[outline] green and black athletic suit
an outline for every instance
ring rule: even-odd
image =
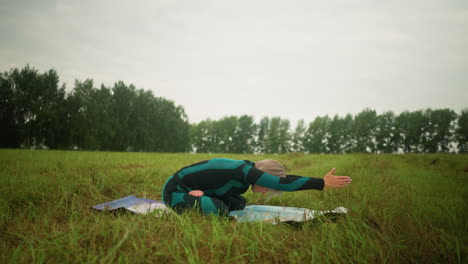
[[[204,161],[182,168],[167,180],[163,188],[163,200],[167,206],[180,213],[185,209],[197,206],[205,214],[227,215],[229,211],[245,209],[246,199],[240,195],[247,191],[249,186],[254,184],[281,191],[295,191],[311,189],[323,190],[324,186],[323,179],[289,175],[283,178],[266,173],[255,168],[253,162],[245,160],[219,159],[213,159]],[[195,197],[188,194],[191,190],[201,190],[205,194],[201,197]]]

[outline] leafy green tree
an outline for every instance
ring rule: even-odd
[[[22,140],[21,144],[28,148],[43,144],[36,135],[38,128],[38,113],[40,109],[42,101],[41,86],[37,84],[40,83],[40,79],[38,71],[28,65],[21,70],[15,69],[10,72],[10,77],[12,78],[14,89],[14,94],[16,106],[16,115],[19,131],[18,131]]]
[[[129,118],[129,127],[134,131],[134,135],[130,144],[130,148],[136,151],[151,151],[157,149],[156,141],[155,130],[160,128],[152,127],[154,121],[155,109],[155,99],[151,91],[145,91],[141,89],[135,90],[134,105],[132,111]]]
[[[187,117],[183,108],[163,98],[155,98],[152,93],[137,89],[132,85],[128,86],[122,82],[117,82],[111,90],[102,85],[100,89],[94,88],[92,80],[76,81],[73,89],[68,95],[65,91],[65,85],[58,87],[59,77],[53,69],[40,74],[36,69],[27,66],[22,69],[13,69],[0,75],[0,122],[2,126],[0,147],[38,147],[84,149],[96,150],[169,151],[187,151],[189,143],[189,126]]]
[[[203,153],[207,153],[212,152],[211,145],[210,136],[211,138],[210,132],[211,134],[211,125],[212,121],[209,119],[202,121],[197,124],[191,125],[190,131],[191,137],[191,145],[192,149],[194,152]]]
[[[342,118],[341,118],[337,115],[335,115],[330,121],[329,123],[327,135],[327,153],[332,153],[336,154],[339,153],[343,153],[343,143],[344,145],[343,139],[344,123]]]
[[[111,150],[114,143],[113,141],[116,135],[116,131],[112,129],[115,121],[116,123],[116,119],[112,112],[113,98],[111,88],[101,85],[100,89],[95,89],[93,92],[93,97],[91,103],[93,107],[93,112],[97,115],[94,121],[93,126],[95,126],[95,136],[99,143],[99,150]]]
[[[291,151],[296,152],[303,152],[305,151],[304,142],[304,136],[307,129],[307,128],[303,119],[302,119],[297,122],[296,127],[293,133],[292,132],[291,145]]]
[[[22,146],[30,148],[40,148],[50,146],[55,147],[57,144],[57,135],[59,126],[57,113],[56,109],[63,100],[66,90],[58,88],[59,79],[57,74],[53,69],[41,74],[35,69],[28,65],[20,70],[16,68],[2,74],[0,87],[2,104],[0,110],[3,133],[5,137],[3,141],[2,145],[10,147],[18,147]]]
[[[139,151],[182,152],[188,150],[189,142],[189,124],[183,108],[164,98],[155,98],[151,92],[137,89],[132,85],[127,86],[124,82],[117,82],[112,89],[103,86],[99,89],[94,88],[92,80],[87,80],[83,82],[76,81],[74,90],[67,99],[70,121],[72,144],[80,149],[102,149],[118,151]]]
[[[255,141],[255,136],[257,128],[255,124],[252,116],[242,115],[237,122],[237,127],[234,133],[233,140],[233,153],[253,153],[254,149]]]
[[[312,153],[328,153],[327,144],[328,135],[329,131],[330,119],[327,115],[322,117],[319,116],[314,119],[314,121],[310,123],[304,137],[305,140],[304,145],[307,152]]]
[[[153,115],[154,119],[153,123],[156,134],[154,135],[156,142],[156,147],[151,151],[172,152],[184,152],[188,150],[190,141],[189,136],[189,129],[188,118],[183,107],[181,106],[176,106],[173,101],[158,97],[155,102],[155,114]]]
[[[205,120],[191,126],[191,145],[193,150],[197,152],[235,153],[251,153],[254,151],[257,126],[255,124],[252,116],[243,115],[239,118],[235,116],[225,117],[219,120],[214,121],[210,119]]]
[[[290,125],[289,120],[283,119],[279,117],[272,117],[269,122],[268,132],[265,140],[266,146],[266,153],[279,153],[277,154],[285,153],[289,151],[289,142],[290,138],[289,129]]]
[[[52,149],[68,149],[71,145],[71,140],[69,136],[70,132],[69,121],[69,117],[67,107],[67,98],[66,87],[64,83],[60,88],[54,102],[55,102],[53,107],[50,111],[50,116],[49,121],[51,132],[45,136],[45,145]]]
[[[179,105],[174,107],[172,112],[174,113],[171,117],[172,123],[174,124],[174,128],[178,131],[176,131],[167,135],[171,137],[172,146],[164,151],[168,152],[186,152],[189,148],[189,141],[190,143],[189,134],[189,128],[188,117],[183,107]]]
[[[101,150],[101,140],[98,136],[99,124],[99,106],[94,101],[96,90],[93,86],[93,82],[90,78],[84,81],[75,80],[75,86],[71,93],[67,98],[67,113],[69,124],[69,136],[72,143],[71,147],[75,149],[94,150]]]
[[[228,116],[230,117],[225,117],[221,119],[216,122],[219,135],[221,140],[218,142],[219,150],[218,152],[227,153],[236,153],[236,148],[235,135],[237,130],[238,124],[238,118],[235,116]]]
[[[113,101],[111,109],[112,115],[116,118],[112,128],[115,132],[115,136],[113,142],[112,150],[121,151],[133,150],[132,142],[133,143],[136,135],[134,130],[133,130],[131,117],[134,110],[135,104],[136,90],[133,85],[127,86],[123,81],[117,81],[112,89],[112,97]]]
[[[270,120],[268,117],[263,117],[260,121],[258,127],[258,135],[257,137],[255,151],[258,153],[267,153],[268,144],[268,140],[267,142],[269,132]]]
[[[353,137],[353,133],[352,133],[354,125],[354,119],[352,115],[351,114],[347,114],[341,121],[340,130],[341,130],[340,137],[340,144],[342,152],[343,153],[350,153],[354,149],[356,145],[356,141]]]
[[[377,124],[377,116],[376,111],[366,108],[355,116],[353,126],[353,136],[356,141],[356,144],[353,152],[365,153],[367,152],[374,153],[376,150],[375,136],[375,132]]]
[[[290,147],[291,135],[289,131],[290,131],[290,121],[287,119],[281,119],[280,117],[279,134],[279,143],[278,154],[287,153],[290,151]]]
[[[15,85],[9,73],[5,72],[6,73],[0,73],[0,137],[0,148],[16,148],[20,147],[21,142],[20,131],[18,121],[15,93],[14,89]]]
[[[44,73],[40,76],[41,94],[42,92],[41,101],[41,105],[37,114],[38,126],[37,137],[47,147],[55,149],[62,145],[61,142],[63,139],[62,134],[64,131],[61,122],[63,118],[61,110],[65,100],[65,85],[58,89],[59,79],[57,74],[54,70],[50,70]]]
[[[424,131],[424,135],[422,144],[423,146],[423,151],[432,153],[439,152],[447,152],[450,150],[454,135],[455,121],[457,117],[456,113],[452,110],[448,109],[438,109],[434,110],[428,109],[424,112],[427,122]]]
[[[396,153],[398,150],[399,134],[396,127],[395,120],[395,114],[391,111],[387,111],[382,114],[377,116],[375,135],[376,143],[376,148],[377,152],[382,153]]]
[[[423,152],[423,140],[427,127],[428,121],[422,110],[412,112],[406,111],[399,114],[396,118],[396,126],[401,138],[400,145],[402,149],[405,153],[416,152],[414,153]]]
[[[274,118],[270,118],[270,119],[267,136],[266,137],[266,153],[277,153],[280,143],[280,134],[279,136],[280,125],[281,119],[278,117],[272,117]]]
[[[458,117],[457,123],[457,127],[455,132],[455,136],[456,140],[458,146],[457,147],[460,153],[468,154],[468,109],[464,109]]]

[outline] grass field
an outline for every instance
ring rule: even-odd
[[[182,154],[83,152],[12,150],[0,150],[0,263],[282,263],[462,263],[467,261],[468,223],[468,155],[463,155],[270,155]],[[245,195],[250,204],[284,205],[322,210],[343,206],[349,209],[349,214],[335,222],[326,220],[295,226],[285,224],[241,223],[211,216],[206,218],[193,212],[182,215],[168,214],[160,218],[149,215],[133,215],[129,213],[105,213],[92,210],[90,206],[130,195],[161,200],[161,190],[166,178],[183,166],[214,157],[255,160],[273,158],[283,163],[290,174],[321,177],[333,167],[337,168],[336,175],[350,175],[353,179],[352,185],[344,189],[322,191],[306,191],[286,193],[269,201],[249,191]]]

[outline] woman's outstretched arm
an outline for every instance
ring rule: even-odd
[[[351,178],[348,176],[334,176],[335,169],[333,169],[322,178],[316,178],[292,175],[287,175],[287,177],[277,177],[259,170],[252,166],[249,170],[247,174],[247,180],[252,184],[258,185],[272,189],[276,190],[287,191],[296,191],[312,189],[321,190],[325,188],[338,188],[343,187],[351,183]]]

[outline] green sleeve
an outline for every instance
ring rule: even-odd
[[[276,190],[285,191],[295,191],[312,189],[319,190],[323,190],[324,186],[324,180],[321,178],[315,178],[292,175],[288,175],[285,177],[278,177],[267,173],[257,169],[253,165],[248,165],[249,167],[245,169],[247,182],[250,184],[254,184],[262,186]]]

